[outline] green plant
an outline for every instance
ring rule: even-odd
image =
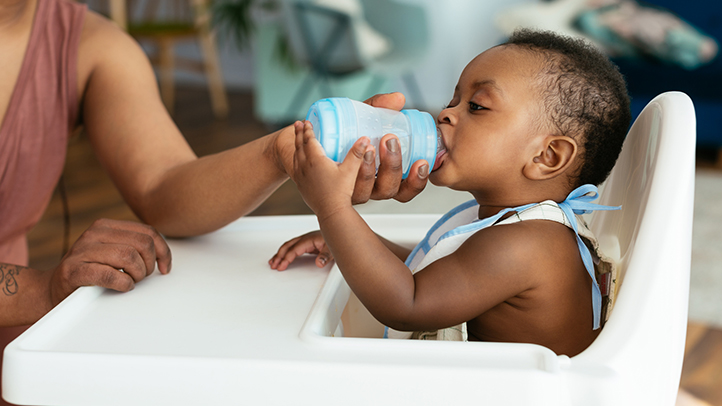
[[[224,36],[233,38],[236,45],[240,50],[244,50],[248,47],[257,25],[254,20],[254,11],[258,10],[270,15],[277,15],[282,11],[278,0],[218,0],[212,6],[213,24]],[[298,65],[294,58],[287,40],[282,34],[275,46],[274,55],[283,65],[292,70],[296,69]]]

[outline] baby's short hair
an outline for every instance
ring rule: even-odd
[[[550,122],[561,134],[575,139],[580,144],[582,163],[576,177],[572,182],[574,187],[584,184],[598,185],[605,180],[616,162],[631,121],[630,103],[624,79],[616,66],[594,46],[582,40],[560,35],[552,32],[523,29],[514,32],[505,45],[513,45],[539,54],[543,60],[540,76],[541,91],[543,102],[542,108],[546,112]]]

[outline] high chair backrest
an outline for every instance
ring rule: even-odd
[[[679,92],[668,92],[658,96],[649,103],[636,120],[630,130],[617,163],[601,190],[599,203],[607,205],[622,205],[621,211],[594,212],[589,226],[599,239],[602,251],[619,262],[620,270],[618,296],[610,317],[596,341],[585,351],[570,361],[572,369],[593,365],[599,368],[599,385],[607,388],[598,404],[638,404],[673,405],[679,385],[685,340],[689,289],[695,162],[695,116],[693,104],[688,96]]]

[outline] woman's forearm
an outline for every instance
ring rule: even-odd
[[[30,268],[11,264],[0,263],[0,326],[6,327],[32,324],[49,311],[52,307],[49,290],[50,286],[50,272],[45,272]]]
[[[284,141],[279,138],[283,136],[282,130],[230,150],[196,159],[168,170],[164,177],[147,195],[142,201],[131,205],[142,220],[154,226],[165,235],[179,237],[197,235],[213,231],[254,210],[288,178],[285,166],[292,157],[292,149],[287,157],[282,157]]]

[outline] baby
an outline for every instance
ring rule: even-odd
[[[351,195],[362,157],[350,153],[340,165],[326,158],[309,122],[296,122],[295,181],[306,202],[318,217],[320,230],[286,242],[269,262],[273,269],[284,270],[299,254],[316,253],[319,267],[334,259],[353,292],[377,320],[389,327],[389,335],[424,338],[536,343],[572,357],[587,348],[599,333],[608,301],[610,268],[596,249],[596,241],[577,214],[590,210],[609,208],[588,203],[596,198],[596,186],[606,179],[618,156],[630,122],[629,102],[623,77],[605,56],[587,43],[548,32],[520,30],[505,43],[481,53],[464,68],[449,105],[438,115],[437,122],[445,150],[439,157],[429,180],[434,184],[472,193],[473,200],[449,212],[431,230],[413,252],[375,235],[351,205]]]

